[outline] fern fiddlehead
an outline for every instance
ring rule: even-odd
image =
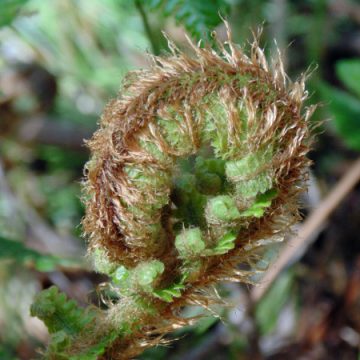
[[[154,57],[152,68],[128,74],[120,96],[108,104],[102,116],[100,128],[88,143],[93,156],[86,166],[85,196],[86,215],[82,224],[89,239],[89,253],[97,270],[111,277],[111,302],[106,310],[93,309],[83,318],[63,299],[59,302],[51,288],[46,296],[40,294],[32,308],[32,313],[45,321],[54,339],[47,353],[48,358],[93,359],[130,359],[148,347],[160,342],[164,334],[194,321],[180,316],[182,306],[194,304],[206,307],[214,300],[203,290],[220,281],[248,281],[251,271],[238,270],[238,263],[251,264],[269,242],[278,241],[298,218],[297,198],[305,178],[310,137],[308,120],[314,108],[301,108],[306,95],[303,78],[293,83],[287,79],[279,59],[272,64],[268,64],[255,39],[248,54],[243,49],[233,44],[230,37],[226,44],[219,43],[219,52],[193,45],[194,57],[187,56],[170,43],[170,57]],[[70,326],[76,319],[82,326]],[[67,308],[72,308],[72,316],[68,317]],[[62,320],[64,328],[58,327]]]

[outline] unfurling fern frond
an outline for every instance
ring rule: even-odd
[[[164,334],[195,321],[181,316],[181,309],[186,305],[201,305],[206,308],[217,300],[206,293],[207,289],[221,280],[247,282],[252,275],[251,269],[239,271],[238,264],[253,264],[255,259],[260,257],[266,245],[282,238],[292,224],[298,220],[297,197],[304,187],[309,161],[306,157],[310,143],[309,118],[314,108],[302,109],[306,95],[303,78],[293,83],[288,80],[279,58],[269,65],[255,38],[248,53],[230,40],[225,44],[219,43],[219,51],[193,45],[193,56],[187,56],[170,43],[172,54],[167,57],[154,57],[152,68],[129,73],[119,97],[108,104],[102,116],[100,128],[89,142],[92,156],[86,167],[87,177],[84,185],[86,214],[83,224],[89,240],[89,252],[98,271],[106,274],[112,279],[108,291],[109,300],[107,310],[95,310],[93,319],[80,326],[72,323],[75,318],[81,324],[77,310],[74,317],[67,318],[64,306],[52,308],[48,296],[40,295],[32,313],[43,319],[51,331],[63,332],[67,341],[62,350],[70,359],[99,344],[98,355],[105,359],[129,359],[161,341]],[[49,358],[53,358],[50,346]]]

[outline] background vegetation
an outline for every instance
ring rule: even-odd
[[[269,55],[274,51],[274,38],[282,52],[288,73],[293,78],[310,68],[313,73],[308,83],[311,103],[320,102],[314,121],[327,120],[321,127],[311,157],[314,161],[309,191],[303,200],[305,216],[320,206],[325,195],[330,193],[342,175],[350,168],[360,149],[360,4],[355,0],[98,0],[0,0],[0,360],[38,358],[36,350],[47,342],[47,333],[41,322],[29,316],[29,307],[36,292],[53,284],[81,303],[96,301],[96,289],[104,279],[93,273],[84,259],[85,245],[79,224],[84,211],[79,199],[83,165],[89,156],[83,140],[91,136],[105,103],[118,92],[124,74],[129,70],[147,66],[146,52],[156,54],[167,53],[167,42],[162,33],[163,29],[181,48],[187,48],[184,31],[195,40],[206,39],[211,42],[211,31],[215,28],[221,37],[226,36],[221,17],[229,19],[235,42],[244,43],[251,37],[251,30],[261,25],[265,28],[262,41]],[[143,359],[359,359],[360,334],[360,191],[359,186],[345,197],[324,226],[316,228],[311,239],[317,242],[297,251],[306,254],[300,262],[290,264],[256,305],[250,303],[248,287],[224,284],[220,290],[235,305],[227,310],[216,309],[219,318],[208,316],[196,326],[174,335],[182,339],[166,347],[153,349],[143,355]]]

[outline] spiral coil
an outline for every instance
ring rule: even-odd
[[[86,180],[84,184],[84,200],[87,212],[82,224],[89,239],[89,251],[97,270],[111,277],[112,299],[108,309],[99,313],[93,323],[76,340],[91,332],[93,343],[104,341],[104,358],[129,358],[160,341],[164,333],[193,322],[179,315],[180,309],[187,304],[201,305],[207,308],[216,300],[203,290],[221,280],[248,281],[253,271],[237,269],[239,263],[254,264],[267,244],[280,240],[298,218],[297,196],[303,189],[309,161],[306,157],[311,142],[309,118],[315,107],[302,108],[307,95],[304,87],[304,77],[292,84],[284,72],[280,57],[269,64],[255,37],[248,54],[232,42],[229,30],[226,44],[218,42],[220,52],[191,44],[194,56],[185,55],[170,42],[171,55],[167,57],[152,57],[152,66],[148,69],[130,73],[126,79],[119,97],[108,104],[102,116],[99,129],[88,143],[92,156],[86,167]]]

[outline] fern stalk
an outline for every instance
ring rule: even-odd
[[[181,310],[185,305],[200,305],[206,308],[220,301],[209,289],[220,281],[248,282],[255,271],[250,268],[261,256],[267,245],[282,239],[292,224],[299,219],[297,197],[304,188],[309,161],[306,157],[311,140],[308,120],[315,107],[303,109],[303,102],[307,95],[304,86],[304,77],[291,83],[284,72],[280,58],[268,63],[255,38],[248,52],[233,43],[228,30],[228,41],[224,44],[218,42],[219,52],[207,47],[201,48],[192,44],[193,56],[186,55],[169,42],[171,53],[168,57],[153,57],[153,65],[148,69],[130,73],[126,79],[120,95],[108,104],[102,116],[100,127],[88,144],[93,155],[86,166],[86,180],[84,184],[84,200],[87,212],[82,224],[89,241],[89,254],[97,271],[109,275],[110,281],[102,296],[107,298],[105,310],[93,309],[86,311],[86,321],[64,299],[57,297],[54,289],[39,295],[32,308],[32,314],[44,320],[54,338],[45,356],[50,359],[130,359],[146,349],[162,342],[165,334],[197,320],[182,317]],[[238,264],[249,264],[248,270],[239,270]]]

